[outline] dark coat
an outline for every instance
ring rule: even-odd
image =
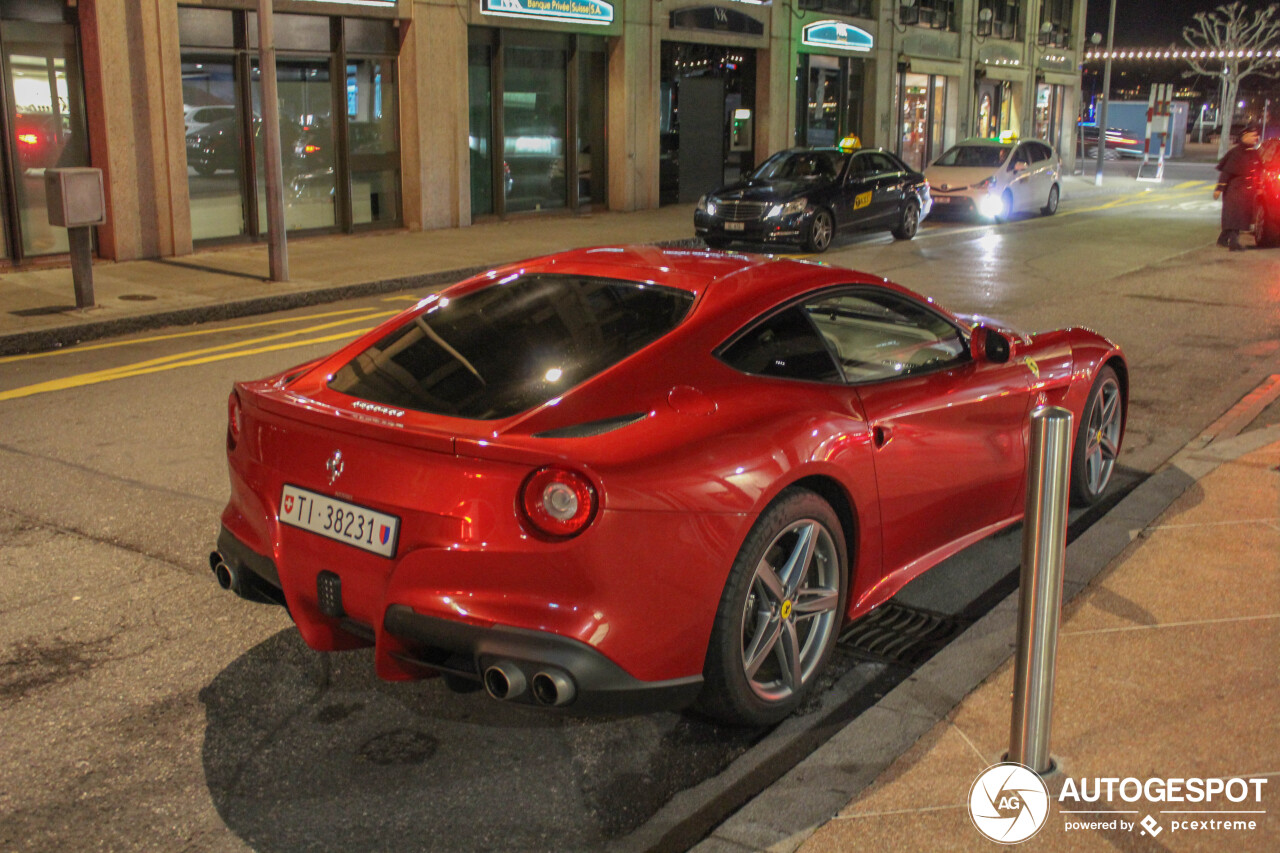
[[[1217,167],[1220,173],[1218,188],[1223,191],[1223,203],[1220,226],[1225,230],[1247,230],[1253,226],[1255,198],[1257,190],[1257,179],[1261,166],[1261,159],[1256,149],[1237,144],[1226,154]]]

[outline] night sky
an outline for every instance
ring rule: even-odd
[[[1185,44],[1181,35],[1183,27],[1194,24],[1193,15],[1201,11],[1214,11],[1226,1],[1213,2],[1206,0],[1116,0],[1115,47],[1165,47],[1171,44],[1181,46]],[[1105,46],[1110,0],[1088,0],[1087,33],[1100,32]],[[1272,0],[1243,0],[1250,11],[1265,8]]]

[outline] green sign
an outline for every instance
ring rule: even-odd
[[[610,24],[614,18],[613,5],[603,0],[481,0],[481,10],[483,14],[552,21],[594,24]]]
[[[834,20],[827,20],[809,24],[803,28],[803,44],[810,46],[830,48],[862,52],[867,52],[873,49],[873,36],[860,28]]]

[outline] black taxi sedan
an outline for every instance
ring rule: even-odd
[[[797,244],[812,252],[825,252],[837,232],[848,229],[886,229],[897,239],[908,240],[915,236],[920,222],[928,215],[932,204],[927,179],[892,154],[880,149],[860,149],[850,152],[835,148],[796,148],[775,153],[745,180],[716,190],[700,198],[694,216],[695,233],[713,248],[723,248],[733,241]]]

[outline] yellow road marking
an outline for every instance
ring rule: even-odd
[[[400,296],[384,297],[381,301],[399,301],[418,302],[422,298],[415,295],[398,295]]]
[[[106,371],[83,374],[0,392],[0,401],[19,398],[52,391],[62,390],[186,367],[202,365],[219,361],[323,343],[355,337],[368,331],[373,327],[368,327],[305,340],[274,344],[242,351],[220,353],[183,361],[142,367],[132,366]]]
[[[1191,180],[1182,182],[1172,187],[1173,190],[1177,190],[1186,189],[1191,187],[1206,186],[1212,183],[1208,181],[1198,180]]]
[[[310,334],[350,323],[390,316],[399,312],[385,311],[331,322],[247,340],[164,356],[126,365],[70,376],[0,392],[0,401],[19,398],[52,391],[62,390],[183,367],[194,366],[227,359],[249,356],[284,349],[352,337],[370,330],[372,326],[305,340],[267,346],[252,346],[297,336]]]
[[[211,329],[204,329],[139,338],[78,346],[43,352],[0,357],[0,364],[42,358],[70,353],[79,353],[97,350],[127,346],[142,343],[177,339],[304,321],[367,312],[369,308],[347,309],[297,317],[263,321]]]

